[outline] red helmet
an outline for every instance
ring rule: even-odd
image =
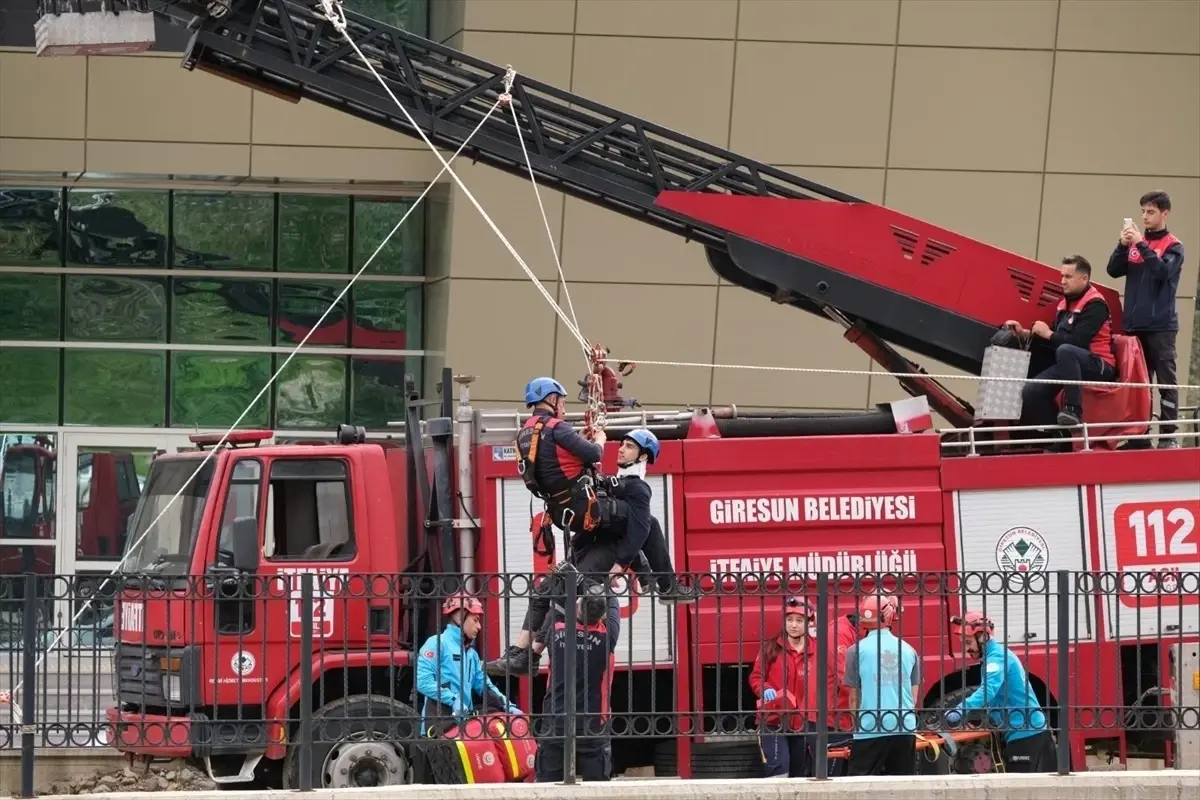
[[[967,634],[972,635],[979,632],[991,633],[994,628],[992,621],[980,612],[974,611],[969,611],[960,616],[955,616],[950,619],[952,633],[959,635]]]
[[[898,604],[895,597],[891,595],[869,595],[861,598],[858,613],[859,625],[866,627],[887,627],[893,622],[898,609]]]
[[[459,610],[466,610],[469,614],[482,615],[484,611],[482,603],[474,596],[464,591],[460,591],[448,596],[444,601],[442,605],[442,616],[448,616]]]
[[[815,617],[815,613],[810,604],[804,598],[797,596],[789,596],[785,601],[784,605],[785,609],[785,616],[796,614],[800,614],[807,618],[811,619]]]

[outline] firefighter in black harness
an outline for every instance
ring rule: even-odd
[[[620,481],[598,477],[594,468],[603,456],[604,433],[596,430],[594,443],[588,441],[563,420],[565,388],[552,378],[537,378],[526,387],[526,403],[535,410],[517,436],[518,467],[529,491],[546,502],[550,518],[567,533],[570,543],[567,559],[534,588],[522,629],[516,641],[501,658],[488,663],[485,670],[494,676],[535,671],[551,621],[551,597],[565,594],[563,575],[607,582],[606,575],[618,575],[637,560],[649,534],[651,522],[649,485],[640,480],[621,487],[622,498],[618,502],[611,494]]]
[[[611,752],[606,720],[609,702],[610,666],[620,633],[620,610],[617,598],[600,585],[593,583],[586,587],[579,600],[575,631],[568,631],[564,620],[556,622],[550,635],[551,664],[549,682],[545,700],[543,721],[539,728],[536,778],[537,782],[558,782],[564,779],[564,743],[567,721],[565,716],[567,692],[575,693],[576,725],[576,763],[578,776],[587,781],[608,781],[611,770]],[[576,648],[576,675],[566,673],[565,656],[567,646]]]

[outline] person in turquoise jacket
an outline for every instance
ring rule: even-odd
[[[843,684],[851,690],[850,707],[856,712],[856,723],[851,743],[848,770],[850,776],[876,776],[913,775],[916,770],[918,716],[915,703],[920,684],[920,658],[914,648],[894,635],[890,629],[897,612],[895,597],[883,595],[862,597],[859,605],[858,624],[867,633],[846,651]]]
[[[968,711],[982,709],[987,711],[989,720],[1003,732],[1005,769],[1009,772],[1031,773],[1056,771],[1057,764],[1054,738],[1048,729],[1046,716],[1032,687],[1023,664],[1015,654],[992,638],[994,624],[980,612],[967,612],[963,617],[951,619],[953,635],[963,637],[965,652],[969,659],[980,661],[983,683],[957,706],[946,712],[945,719],[949,725],[959,725]]]
[[[475,696],[483,697],[487,710],[521,714],[521,709],[509,701],[484,672],[481,658],[472,643],[482,628],[483,605],[478,599],[465,592],[460,592],[446,598],[442,606],[442,614],[446,621],[444,631],[427,639],[418,651],[416,675],[417,690],[423,699],[421,711],[422,729],[432,736],[439,736],[476,711]]]

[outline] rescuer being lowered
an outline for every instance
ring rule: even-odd
[[[945,713],[946,722],[950,725],[960,724],[968,711],[983,709],[987,713],[992,723],[1003,732],[1005,769],[1009,772],[1035,773],[1053,771],[1057,766],[1054,740],[1047,727],[1047,720],[1021,661],[1015,654],[992,638],[994,627],[992,621],[979,612],[967,612],[961,617],[951,618],[951,635],[961,636],[967,657],[981,662],[983,685],[965,698],[961,704]]]
[[[563,419],[565,412],[565,388],[556,380],[544,377],[531,380],[525,391],[526,405],[533,408],[533,414],[518,433],[516,447],[520,474],[530,492],[545,502],[551,519],[566,533],[569,543],[567,558],[554,572],[560,576],[568,569],[591,576],[623,573],[638,557],[651,531],[650,486],[641,480],[626,482],[616,479],[598,479],[594,469],[603,457],[603,446],[607,440],[603,430],[597,429],[591,443]],[[521,632],[504,656],[486,665],[488,672],[496,676],[535,669],[544,646],[552,595],[563,593],[562,579],[547,579],[535,587]],[[611,495],[619,487],[622,495],[619,501]]]
[[[444,631],[427,639],[419,650],[416,672],[416,687],[423,700],[421,712],[422,728],[429,736],[439,736],[475,710],[474,695],[484,698],[486,705],[497,711],[504,710],[511,714],[522,714],[521,710],[504,695],[484,673],[479,654],[472,644],[482,627],[483,605],[477,598],[465,592],[458,592],[446,598],[442,606],[442,614],[446,621]]]

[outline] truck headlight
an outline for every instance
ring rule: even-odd
[[[163,690],[165,698],[170,702],[177,703],[182,703],[182,682],[181,675],[168,673],[163,676]]]

